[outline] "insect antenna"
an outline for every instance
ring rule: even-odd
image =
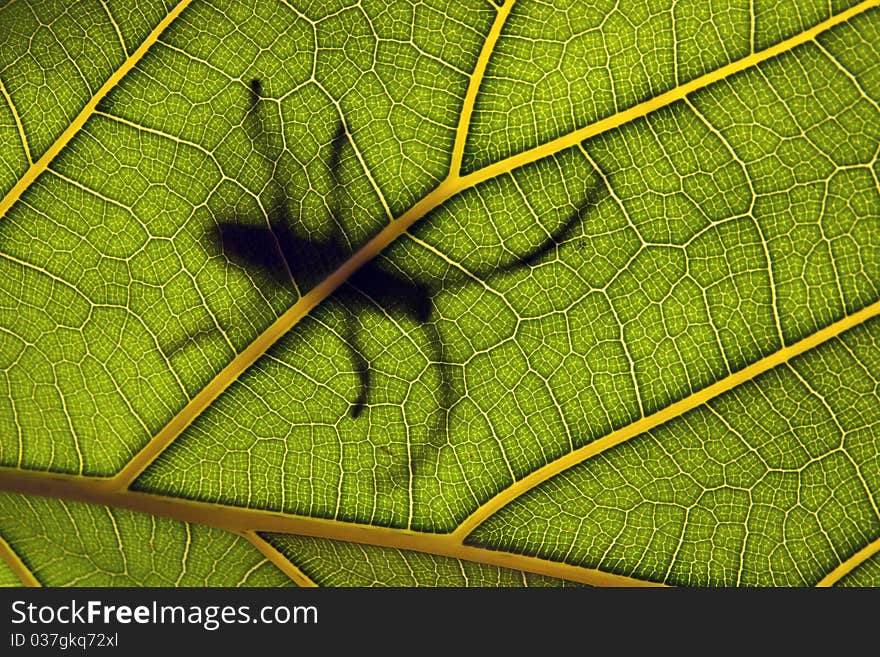
[[[340,260],[345,257],[344,251],[344,245],[349,243],[342,231],[343,224],[342,217],[342,205],[340,201],[341,192],[343,188],[342,184],[341,165],[342,155],[347,139],[347,132],[343,121],[339,120],[336,126],[336,130],[330,144],[330,152],[327,163],[331,178],[332,185],[329,202],[331,219],[331,246],[339,252],[336,256]],[[338,266],[339,262],[332,262],[331,267]]]
[[[588,210],[595,205],[598,200],[598,188],[594,187],[585,196],[580,203],[568,217],[564,223],[560,226],[537,247],[520,258],[510,263],[499,266],[491,273],[499,273],[511,271],[524,267],[532,267],[549,252],[567,240],[573,230],[580,222]]]

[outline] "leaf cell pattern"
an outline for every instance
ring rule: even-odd
[[[66,6],[47,2],[9,3],[0,9],[0,476],[0,584],[94,585],[498,585],[584,583],[707,585],[877,584],[880,328],[880,13],[876,2],[574,3],[562,10],[540,0],[378,2],[148,3],[90,0]],[[272,237],[281,197],[302,248],[335,244],[332,262],[281,286],[277,268],[257,266],[266,244],[235,263],[222,228],[243,220]],[[381,290],[426,290],[420,312],[403,296]]]

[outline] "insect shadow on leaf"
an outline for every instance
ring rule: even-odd
[[[341,156],[348,140],[345,127],[340,121],[331,140],[327,164],[332,177],[333,190],[330,195],[330,208],[333,230],[329,239],[318,241],[304,237],[304,221],[292,214],[283,184],[275,184],[280,196],[272,200],[265,226],[235,220],[218,221],[213,237],[227,260],[245,268],[256,268],[271,276],[279,286],[293,285],[299,293],[321,280],[339,266],[352,252],[340,229]],[[442,282],[416,280],[402,272],[390,271],[377,258],[363,265],[332,295],[350,309],[344,335],[358,380],[358,392],[349,409],[351,417],[358,418],[369,403],[372,385],[371,365],[358,346],[360,342],[354,321],[358,313],[370,307],[402,313],[423,328],[431,351],[432,365],[439,367],[440,416],[436,430],[440,439],[446,439],[449,413],[455,402],[449,364],[445,362],[441,336],[434,320],[434,298]],[[564,240],[595,200],[591,192],[561,226],[537,247],[515,261],[494,267],[489,271],[471,271],[478,278],[533,267]],[[268,162],[274,162],[272,176],[279,182],[281,156],[271,145],[262,116],[262,83],[254,78],[249,87],[250,100],[245,125],[254,144]],[[449,280],[444,280],[443,289],[449,289]],[[461,285],[470,280],[464,276]]]

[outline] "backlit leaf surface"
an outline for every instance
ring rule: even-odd
[[[16,2],[0,9],[0,485],[0,584],[89,585],[297,585],[488,586],[596,584],[750,585],[879,584],[875,553],[880,549],[880,234],[880,11],[874,2],[625,2],[445,1],[134,3],[116,2]],[[280,216],[302,261],[264,240],[238,252],[223,228],[278,241]]]

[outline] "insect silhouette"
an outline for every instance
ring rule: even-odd
[[[225,257],[240,266],[257,268],[268,274],[280,285],[293,285],[303,288],[322,279],[351,255],[351,250],[341,234],[339,216],[340,160],[348,139],[344,125],[340,122],[332,139],[327,164],[333,178],[334,191],[331,195],[330,210],[335,228],[329,240],[317,241],[304,237],[302,220],[291,213],[289,200],[283,192],[271,203],[265,225],[226,220],[218,222],[214,236]],[[365,264],[334,292],[333,297],[347,305],[351,312],[345,331],[345,338],[359,382],[357,397],[350,404],[350,415],[356,419],[368,405],[371,391],[371,366],[360,349],[354,321],[356,313],[369,307],[399,311],[422,327],[432,350],[432,365],[440,368],[440,404],[443,414],[441,431],[445,430],[449,412],[455,401],[448,364],[444,360],[442,340],[433,317],[438,284],[413,279],[402,273],[390,271],[378,258]],[[593,199],[587,198],[554,233],[532,251],[512,263],[495,267],[489,272],[471,272],[481,277],[533,266],[560,243],[576,224]],[[262,149],[267,161],[276,161],[272,176],[279,176],[279,169],[262,120],[262,83],[257,79],[250,81],[248,114],[245,125],[258,149]],[[283,190],[284,185],[278,184],[274,188]]]

